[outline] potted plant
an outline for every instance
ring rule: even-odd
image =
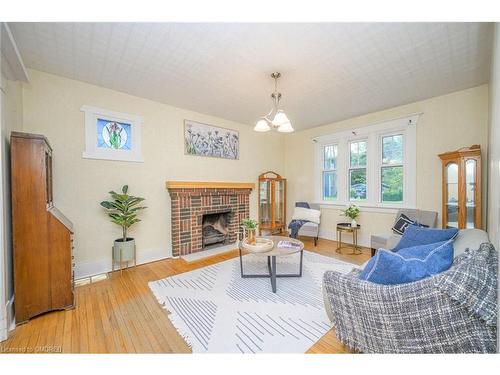
[[[356,205],[352,204],[351,204],[344,210],[342,210],[343,215],[351,219],[351,227],[356,227],[357,225],[356,218],[359,216],[360,212],[359,208]]]
[[[242,220],[242,224],[245,229],[247,233],[247,243],[251,244],[255,244],[256,231],[258,224],[257,220],[253,220],[248,218],[249,219],[244,219]]]
[[[122,228],[122,238],[116,239],[114,242],[113,253],[113,261],[119,259],[123,262],[135,259],[135,242],[134,238],[127,237],[127,232],[130,227],[141,220],[137,218],[138,212],[146,208],[145,206],[137,206],[146,199],[134,196],[128,194],[128,185],[123,185],[121,194],[111,191],[109,193],[113,199],[112,201],[102,201],[100,204],[106,211],[112,222],[118,225]]]

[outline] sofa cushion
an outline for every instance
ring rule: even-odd
[[[429,226],[418,221],[417,220],[413,220],[404,214],[402,212],[396,221],[392,229],[395,234],[403,235],[409,225],[416,225],[420,227],[424,227],[428,228]]]
[[[295,207],[293,213],[292,220],[304,220],[319,224],[320,222],[321,211],[319,210],[311,209],[300,207]]]
[[[400,214],[400,215],[396,221],[392,229],[396,234],[398,234],[402,235],[405,231],[408,226],[414,223],[414,221],[412,220],[404,214]]]
[[[406,230],[403,235],[400,241],[395,248],[391,249],[394,251],[398,251],[404,248],[435,243],[438,242],[450,240],[456,236],[459,230],[455,228],[445,229],[437,229],[425,228],[415,225],[410,225]]]
[[[380,284],[390,285],[391,284],[399,284],[413,282],[431,276],[449,269],[453,262],[453,239],[446,241],[405,248],[396,253],[385,249],[379,249],[376,254],[366,265],[359,275],[360,279]]]
[[[298,232],[299,236],[310,236],[314,237],[318,236],[319,226],[318,224],[311,222],[305,222],[300,228]]]

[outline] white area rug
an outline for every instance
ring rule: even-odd
[[[311,252],[304,251],[303,275],[299,278],[277,278],[277,293],[272,293],[270,278],[241,278],[239,258],[233,259],[195,270],[149,283],[149,286],[160,303],[170,312],[169,317],[175,327],[195,353],[304,353],[331,328],[328,318],[324,309],[322,290],[322,274],[328,270],[335,270],[346,273],[357,266]],[[245,273],[267,273],[267,258],[247,254],[243,259]],[[299,253],[285,257],[277,257],[277,273],[297,273],[299,265]]]

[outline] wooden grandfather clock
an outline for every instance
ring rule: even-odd
[[[286,179],[281,177],[280,175],[272,171],[268,171],[259,176],[259,187],[258,191],[259,211],[259,233],[265,232],[273,234],[282,232],[286,230]]]
[[[442,162],[442,228],[456,228],[460,229],[469,228],[481,228],[481,207],[482,203],[481,194],[481,150],[479,145],[474,145],[459,149],[455,151],[447,152],[439,155]]]

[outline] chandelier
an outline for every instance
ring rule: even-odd
[[[275,87],[274,91],[271,96],[273,103],[273,107],[269,113],[261,118],[257,123],[254,128],[255,131],[261,132],[265,132],[274,129],[280,132],[288,133],[294,131],[290,121],[283,110],[279,109],[279,102],[283,94],[277,91],[277,80],[281,77],[281,73],[275,72],[270,75],[275,81]]]

